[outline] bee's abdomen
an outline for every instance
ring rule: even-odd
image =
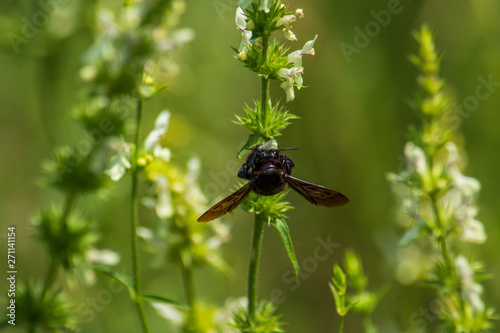
[[[254,179],[255,183],[254,192],[261,195],[267,196],[276,194],[284,190],[286,184],[284,180],[283,170],[279,169],[274,166],[266,166],[254,174]]]

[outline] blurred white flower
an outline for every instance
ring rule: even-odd
[[[86,257],[89,262],[93,264],[99,264],[111,266],[118,264],[120,260],[120,256],[117,252],[107,249],[97,249],[93,248],[86,253]]]
[[[161,147],[160,145],[156,145],[153,150],[153,156],[157,158],[159,158],[165,161],[166,162],[170,162],[171,157],[171,153],[170,149]]]
[[[475,219],[477,212],[477,208],[471,205],[464,203],[457,209],[455,214],[455,218],[457,222],[461,227],[461,239],[468,242],[480,244],[485,242],[487,238],[485,231],[484,226],[481,222]]]
[[[165,110],[160,113],[155,121],[155,124],[154,128],[147,137],[145,141],[144,147],[147,152],[152,152],[155,146],[160,143],[160,139],[164,136],[167,131],[169,123],[171,113],[167,110]]]
[[[170,183],[167,177],[163,175],[160,175],[156,178],[154,187],[156,194],[156,203],[155,207],[158,217],[163,218],[168,218],[172,216],[174,209],[172,203],[170,188]]]
[[[130,157],[130,148],[128,144],[124,140],[122,136],[118,140],[114,141],[111,145],[111,149],[117,152],[112,156],[109,164],[107,168],[104,172],[106,174],[114,181],[120,180],[126,171],[126,170],[131,168]]]
[[[484,304],[480,296],[483,290],[482,286],[478,283],[474,281],[474,271],[471,267],[467,259],[464,256],[460,255],[455,258],[455,265],[462,289],[462,293],[465,299],[467,299],[476,311],[481,313],[484,309]]]
[[[416,171],[420,176],[424,175],[426,173],[427,167],[426,155],[422,148],[421,148],[410,141],[410,142],[406,143],[404,150],[404,154],[409,167]]]
[[[478,180],[472,177],[464,176],[457,167],[452,167],[449,171],[452,181],[453,186],[454,186],[463,193],[464,196],[469,197],[473,196],[475,194],[480,190],[481,186]]]
[[[136,232],[138,236],[147,241],[149,241],[153,240],[154,236],[153,231],[150,229],[142,226],[138,226]]]
[[[295,10],[295,14],[297,18],[303,18],[304,16],[304,14],[303,9],[299,8]]]
[[[159,27],[153,32],[153,36],[157,43],[158,47],[161,52],[168,52],[178,48],[191,41],[195,38],[195,31],[191,28],[185,28],[177,29],[169,33],[168,29],[164,27]]]
[[[178,309],[170,305],[162,303],[151,303],[151,304],[156,311],[157,311],[158,315],[166,319],[176,326],[180,327],[184,322],[184,314]]]

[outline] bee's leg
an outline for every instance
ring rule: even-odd
[[[288,156],[284,155],[282,155],[282,166],[285,167],[285,171],[286,170],[288,175],[292,174],[291,173],[292,168],[294,167],[294,163],[292,159]]]
[[[244,163],[240,169],[239,169],[238,173],[238,177],[245,179],[250,179],[250,174],[249,170],[250,168],[248,164],[249,163]]]

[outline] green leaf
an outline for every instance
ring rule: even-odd
[[[152,294],[146,294],[141,298],[145,301],[152,303],[160,303],[170,305],[180,309],[189,310],[190,310],[189,306],[186,305],[177,301],[160,295]]]
[[[134,300],[136,299],[136,295],[135,291],[134,284],[129,278],[107,267],[99,265],[92,265],[92,269],[98,272],[101,272],[115,279],[119,282],[123,284],[128,290],[131,298]]]
[[[243,146],[238,152],[236,156],[237,156],[238,159],[241,159],[246,152],[247,150],[247,148],[251,148],[257,144],[258,142],[259,137],[258,136],[254,134],[250,134],[248,137],[247,141]]]
[[[335,264],[333,271],[334,275],[333,276],[332,281],[335,287],[338,291],[339,295],[343,296],[346,292],[347,286],[346,278],[345,274],[338,264]]]
[[[422,219],[418,219],[420,220],[415,221],[414,225],[407,231],[405,233],[401,238],[399,241],[399,246],[404,247],[405,247],[409,246],[412,242],[416,240],[420,234],[421,230],[423,230],[426,225],[425,221]]]
[[[334,285],[333,283],[329,283],[330,288],[335,301],[336,309],[337,313],[341,316],[345,316],[344,305],[345,298],[340,296],[337,289]]]
[[[280,218],[276,218],[271,221],[272,225],[276,227],[283,241],[286,251],[291,262],[294,268],[296,277],[298,276],[299,268],[297,260],[295,254],[288,226],[284,220]]]

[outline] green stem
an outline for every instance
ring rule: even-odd
[[[194,310],[196,297],[195,296],[193,278],[192,273],[192,269],[189,267],[183,267],[182,272],[182,276],[185,289],[186,296],[188,304],[192,311]]]
[[[376,333],[377,331],[371,319],[370,315],[364,315],[362,321],[363,319],[363,325],[365,333]]]
[[[56,279],[57,275],[58,267],[55,263],[53,259],[51,259],[51,262],[45,278],[45,279],[41,296],[42,301],[46,294],[49,289],[53,284]]]
[[[432,204],[433,212],[435,216],[437,224],[441,230],[441,234],[438,239],[439,244],[440,244],[443,256],[447,265],[450,269],[454,270],[454,264],[449,251],[446,240],[446,227],[440,216],[439,212],[439,208],[437,204],[437,199],[435,194],[429,196]]]
[[[339,319],[338,328],[337,332],[340,333],[344,332],[343,331],[344,321],[344,316],[340,316]]]
[[[264,221],[260,215],[256,214],[255,218],[252,245],[250,256],[250,260],[248,278],[248,313],[250,321],[254,321],[255,317],[256,308],[257,302],[257,287],[258,273],[259,263],[261,251],[261,247],[263,236],[263,229]]]
[[[132,259],[133,276],[135,291],[135,302],[143,332],[147,333],[149,330],[145,316],[142,299],[142,296],[140,280],[138,256],[137,243],[138,210],[138,168],[137,163],[139,155],[139,150],[140,132],[142,116],[142,101],[138,99],[136,109],[136,121],[135,144],[134,153],[132,159],[132,179],[131,202],[131,237]]]
[[[182,275],[187,301],[190,308],[190,321],[191,327],[194,332],[198,332],[201,331],[198,325],[197,316],[197,308],[195,292],[194,287],[193,276],[191,267],[182,267]]]
[[[261,117],[260,121],[263,129],[263,133],[267,133],[267,115],[269,111],[270,104],[269,97],[270,83],[270,79],[265,76],[262,76],[261,91]],[[267,56],[269,44],[269,36],[264,36],[262,39],[262,53],[264,61],[263,62],[265,67],[267,64]]]

